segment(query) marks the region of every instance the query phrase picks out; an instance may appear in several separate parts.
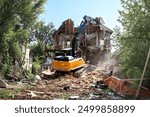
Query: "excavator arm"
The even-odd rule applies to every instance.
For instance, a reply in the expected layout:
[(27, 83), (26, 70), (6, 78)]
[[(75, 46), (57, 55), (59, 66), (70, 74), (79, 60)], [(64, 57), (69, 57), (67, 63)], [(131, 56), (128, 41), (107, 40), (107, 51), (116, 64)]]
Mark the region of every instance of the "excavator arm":
[(85, 15), (83, 18), (83, 20), (80, 25), (78, 29), (73, 38), (72, 43), (72, 55), (75, 59), (76, 57), (76, 55), (78, 50), (80, 46), (81, 41), (80, 36), (85, 34), (85, 30), (86, 28), (89, 24), (96, 25), (97, 25), (97, 21), (93, 18)]

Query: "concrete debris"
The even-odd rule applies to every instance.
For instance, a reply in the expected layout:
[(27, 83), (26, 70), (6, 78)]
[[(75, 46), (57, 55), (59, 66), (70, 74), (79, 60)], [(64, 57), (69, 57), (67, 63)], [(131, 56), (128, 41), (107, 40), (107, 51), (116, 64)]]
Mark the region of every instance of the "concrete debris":
[(75, 100), (79, 99), (79, 96), (70, 96), (69, 99), (71, 100)]
[(7, 88), (8, 86), (8, 85), (4, 80), (0, 79), (0, 88)]
[[(43, 79), (37, 82), (36, 85), (31, 87), (31, 89), (26, 91), (26, 90), (20, 94), (19, 93), (20, 97), (17, 95), (17, 99), (24, 98), (22, 99), (61, 99), (80, 100), (86, 100), (101, 99), (106, 98), (104, 99), (109, 99), (112, 97), (106, 93), (109, 93), (104, 91), (108, 89), (106, 89), (107, 87), (103, 82), (103, 77), (106, 77), (101, 73), (101, 69), (95, 66), (91, 66), (89, 67), (88, 67), (86, 72), (79, 78), (75, 78), (75, 77), (69, 74), (65, 74), (59, 77), (60, 78)], [(113, 98), (115, 97), (114, 95)], [(104, 88), (105, 90), (103, 90)], [(23, 97), (22, 96), (23, 94)]]
[(32, 91), (31, 92), (26, 94), (29, 96), (31, 96), (31, 98), (36, 97), (38, 96)]
[(40, 74), (44, 75), (49, 76), (55, 73), (56, 72), (54, 72), (49, 69), (46, 70), (41, 72), (43, 73)]
[(100, 98), (99, 97), (99, 95), (94, 95), (92, 92), (90, 95), (89, 93), (89, 99), (91, 100)]
[(35, 76), (35, 81), (37, 81), (42, 80), (40, 76), (38, 75)]
[(25, 91), (29, 93), (33, 92), (34, 94), (41, 95), (46, 94), (44, 92), (36, 91), (27, 90)]

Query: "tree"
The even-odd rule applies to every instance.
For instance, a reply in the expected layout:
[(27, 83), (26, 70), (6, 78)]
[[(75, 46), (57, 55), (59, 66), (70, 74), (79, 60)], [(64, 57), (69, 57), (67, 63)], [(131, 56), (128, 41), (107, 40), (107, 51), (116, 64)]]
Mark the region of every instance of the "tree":
[(0, 72), (3, 65), (11, 66), (12, 65), (16, 62), (13, 61), (17, 61), (21, 67), (22, 65), (22, 59), (21, 59), (23, 55), (22, 53), (21, 46), (27, 46), (28, 41), (29, 37), (29, 30), (32, 26), (38, 17), (38, 16), (43, 10), (43, 6), (45, 2), (45, 0), (0, 0), (0, 51)]
[(50, 23), (46, 25), (44, 22), (40, 21), (41, 22), (37, 22), (34, 26), (33, 28), (32, 26), (31, 35), (32, 35), (31, 38), (31, 42), (37, 42), (32, 45), (31, 46), (31, 51), (34, 56), (34, 57), (38, 57), (40, 60), (40, 57), (44, 56), (45, 52), (45, 49), (50, 47), (53, 46), (54, 42), (53, 37), (54, 31), (55, 31), (53, 23)]
[(53, 39), (52, 35), (54, 32), (55, 31), (54, 26), (52, 22), (46, 25), (45, 24), (45, 23), (41, 21), (42, 22), (37, 22), (35, 26), (35, 36), (37, 40), (37, 41), (41, 41), (42, 42), (46, 45), (51, 44), (53, 44)]
[[(133, 78), (131, 77), (139, 78), (141, 77), (144, 66), (146, 60), (147, 54), (149, 50), (150, 46), (150, 24), (150, 1), (148, 0), (121, 0), (122, 5), (123, 9), (122, 11), (119, 11), (120, 15), (119, 21), (122, 25), (123, 27), (123, 31), (117, 39), (116, 41), (119, 46), (119, 55), (120, 67), (127, 77)], [(145, 75), (146, 78), (150, 78), (150, 61)]]
[(46, 60), (45, 51), (46, 48), (50, 48), (54, 43), (52, 42), (54, 42), (52, 34), (53, 36), (55, 29), (54, 30), (54, 25), (51, 23), (50, 23), (46, 25), (44, 22), (40, 21), (41, 22), (36, 22), (36, 24), (31, 28), (30, 33), (31, 36), (30, 37), (31, 45), (30, 45), (32, 56), (33, 54), (33, 63), (32, 72), (33, 74), (37, 74), (39, 71), (39, 70), (41, 63), (42, 63)]

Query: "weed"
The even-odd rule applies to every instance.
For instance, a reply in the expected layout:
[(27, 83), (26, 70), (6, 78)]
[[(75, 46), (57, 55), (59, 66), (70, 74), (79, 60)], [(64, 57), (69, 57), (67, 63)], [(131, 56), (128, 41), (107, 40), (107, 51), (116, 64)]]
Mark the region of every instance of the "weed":
[(70, 96), (69, 94), (65, 93), (61, 93), (59, 97), (60, 98), (67, 100)]
[(9, 98), (14, 98), (14, 95), (12, 91), (10, 90), (0, 90), (0, 98), (6, 99)]

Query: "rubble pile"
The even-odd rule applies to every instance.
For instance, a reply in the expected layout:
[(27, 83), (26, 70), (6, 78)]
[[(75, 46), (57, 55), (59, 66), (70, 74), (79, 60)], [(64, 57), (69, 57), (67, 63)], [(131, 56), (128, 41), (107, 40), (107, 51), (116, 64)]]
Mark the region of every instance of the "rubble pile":
[(90, 66), (85, 74), (84, 72), (80, 78), (76, 78), (71, 75), (66, 74), (58, 78), (48, 79), (39, 80), (36, 84), (37, 85), (33, 86), (30, 90), (25, 90), (15, 96), (15, 99), (72, 99), (70, 100), (79, 99), (83, 100), (86, 99), (109, 99), (106, 93), (101, 88), (97, 86), (97, 82), (102, 81), (104, 75), (102, 74), (100, 69), (95, 67), (96, 66)]

